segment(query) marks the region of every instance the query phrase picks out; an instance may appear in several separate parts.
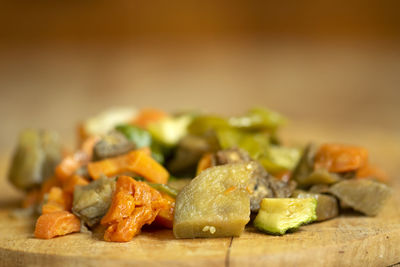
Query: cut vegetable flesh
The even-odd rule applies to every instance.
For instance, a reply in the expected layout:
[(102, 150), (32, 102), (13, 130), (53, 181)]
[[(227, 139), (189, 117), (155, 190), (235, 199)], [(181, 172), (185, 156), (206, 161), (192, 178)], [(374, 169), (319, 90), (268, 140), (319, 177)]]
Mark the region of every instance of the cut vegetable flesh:
[(250, 196), (247, 188), (252, 174), (256, 166), (252, 163), (237, 163), (209, 168), (200, 173), (200, 175), (193, 179), (178, 195), (176, 201), (174, 220), (173, 231), (176, 238), (215, 237), (239, 236), (250, 219)]
[(296, 229), (302, 225), (317, 220), (316, 211), (317, 201), (313, 198), (302, 199), (282, 198), (266, 198), (262, 200), (260, 210), (254, 221), (254, 226), (261, 231), (272, 234), (285, 234), (287, 230), (292, 230)]

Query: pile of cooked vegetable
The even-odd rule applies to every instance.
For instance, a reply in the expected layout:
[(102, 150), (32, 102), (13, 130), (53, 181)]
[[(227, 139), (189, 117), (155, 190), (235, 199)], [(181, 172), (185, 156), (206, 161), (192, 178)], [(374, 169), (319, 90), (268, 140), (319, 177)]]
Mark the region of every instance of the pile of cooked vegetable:
[(338, 216), (342, 210), (352, 209), (368, 216), (376, 216), (390, 195), (387, 177), (383, 171), (369, 163), (367, 150), (356, 146), (333, 144), (310, 145), (295, 147), (285, 146), (278, 137), (278, 130), (287, 120), (279, 114), (265, 108), (255, 108), (240, 116), (226, 117), (195, 112), (184, 112), (173, 114), (154, 109), (113, 109), (100, 114), (81, 123), (78, 128), (79, 136), (79, 149), (69, 152), (61, 143), (57, 133), (47, 130), (25, 130), (20, 135), (10, 168), (9, 179), (12, 184), (26, 193), (21, 207), (38, 216), (34, 233), (37, 238), (47, 239), (72, 233), (97, 229), (104, 232), (104, 241), (129, 242), (146, 224), (172, 229), (176, 238), (216, 237), (239, 236), (250, 222), (261, 232), (280, 235), (314, 221), (324, 221)]

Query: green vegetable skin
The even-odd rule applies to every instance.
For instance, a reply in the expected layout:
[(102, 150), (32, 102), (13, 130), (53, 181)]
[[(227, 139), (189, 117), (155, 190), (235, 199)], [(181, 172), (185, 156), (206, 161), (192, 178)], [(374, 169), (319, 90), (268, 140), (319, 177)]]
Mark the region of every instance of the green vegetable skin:
[(188, 128), (190, 133), (196, 135), (203, 135), (210, 131), (214, 131), (217, 137), (219, 144), (222, 149), (227, 149), (237, 147), (247, 151), (252, 158), (260, 161), (260, 162), (267, 171), (274, 174), (286, 170), (292, 170), (300, 157), (300, 153), (298, 149), (275, 146), (270, 145), (274, 138), (276, 130), (287, 120), (279, 114), (266, 109), (256, 108), (249, 111), (244, 116), (232, 117), (227, 119), (216, 116), (200, 116), (194, 119)]
[(239, 236), (250, 219), (250, 197), (247, 188), (249, 184), (251, 176), (256, 167), (254, 163), (237, 163), (218, 166), (207, 169), (202, 172), (187, 185), (183, 189), (178, 195), (176, 200), (173, 231), (176, 238), (216, 237)]
[(317, 201), (316, 216), (317, 214), (317, 221), (322, 221), (330, 219), (336, 217), (339, 213), (339, 209), (337, 201), (335, 197), (328, 195), (309, 192), (304, 191), (300, 190), (295, 190), (292, 195), (292, 197), (297, 198), (315, 198)]
[(137, 148), (146, 147), (150, 147), (152, 152), (152, 157), (159, 163), (163, 164), (165, 159), (162, 145), (153, 139), (151, 134), (147, 131), (138, 127), (131, 125), (118, 125), (115, 129), (125, 135), (127, 139), (134, 143)]
[(254, 226), (259, 230), (266, 233), (282, 235), (286, 233), (287, 231), (296, 229), (302, 225), (309, 223), (317, 219), (316, 212), (317, 200), (313, 198), (300, 199), (286, 198), (264, 198), (261, 203), (261, 207), (257, 216), (254, 221)]

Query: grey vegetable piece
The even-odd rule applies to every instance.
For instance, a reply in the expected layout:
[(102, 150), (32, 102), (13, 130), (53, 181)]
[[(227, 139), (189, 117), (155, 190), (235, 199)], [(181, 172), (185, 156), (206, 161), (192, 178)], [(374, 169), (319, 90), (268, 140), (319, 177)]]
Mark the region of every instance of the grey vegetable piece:
[(259, 162), (253, 161), (247, 152), (241, 149), (235, 148), (220, 150), (213, 155), (213, 159), (212, 161), (214, 165), (221, 165), (234, 163), (247, 162), (253, 162), (256, 166), (254, 171), (250, 180), (249, 188), (252, 192), (250, 196), (250, 206), (252, 212), (258, 211), (260, 207), (260, 203), (263, 198), (285, 198), (289, 197), (296, 186), (295, 182), (291, 182), (287, 183), (276, 178), (270, 175)]
[(343, 205), (348, 206), (369, 216), (374, 216), (378, 214), (389, 197), (391, 192), (390, 188), (386, 185), (372, 180), (362, 179), (358, 180), (346, 180), (333, 185), (330, 189), (330, 192), (334, 195), (339, 198), (339, 199)]
[(17, 146), (13, 156), (8, 175), (10, 182), (19, 189), (27, 190), (39, 185), (53, 174), (56, 166), (61, 161), (61, 148), (58, 134), (52, 131), (44, 130), (37, 130), (29, 129), (20, 133), (20, 134)]
[(115, 191), (116, 181), (112, 178), (102, 177), (97, 180), (92, 182), (85, 186), (77, 186), (75, 189), (74, 194), (72, 211), (86, 223), (90, 227), (98, 223), (108, 210), (112, 200), (113, 192)]
[(127, 153), (135, 148), (135, 144), (130, 141), (121, 133), (116, 131), (113, 131), (103, 137), (94, 147), (93, 152), (94, 160), (101, 160), (106, 158), (118, 156)]
[(297, 198), (315, 198), (317, 201), (316, 216), (317, 214), (317, 221), (322, 221), (330, 219), (338, 216), (339, 212), (338, 204), (336, 198), (332, 196), (324, 194), (313, 193), (300, 190), (295, 190), (292, 195), (292, 197)]

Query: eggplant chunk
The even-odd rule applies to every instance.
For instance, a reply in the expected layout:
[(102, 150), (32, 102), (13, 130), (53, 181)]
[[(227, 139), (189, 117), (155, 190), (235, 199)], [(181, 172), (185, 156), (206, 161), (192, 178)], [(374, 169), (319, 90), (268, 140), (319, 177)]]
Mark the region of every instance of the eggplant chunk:
[(389, 197), (391, 192), (389, 187), (384, 184), (375, 181), (364, 179), (360, 180), (346, 180), (333, 185), (330, 189), (330, 192), (337, 197), (346, 206), (348, 206), (369, 216), (373, 216), (377, 215), (382, 208), (384, 204)]
[(221, 150), (213, 154), (212, 161), (212, 165), (221, 165), (244, 162), (253, 162), (256, 168), (255, 169), (250, 180), (249, 188), (252, 192), (250, 196), (250, 207), (252, 212), (257, 212), (260, 208), (260, 204), (263, 198), (285, 198), (289, 197), (295, 188), (297, 184), (293, 181), (287, 183), (276, 178), (270, 175), (259, 162), (253, 161), (247, 152), (241, 149), (235, 148)]
[(173, 173), (181, 174), (182, 173), (190, 173), (195, 171), (196, 165), (204, 153), (217, 150), (218, 145), (215, 136), (211, 136), (213, 135), (203, 137), (201, 136), (187, 135), (181, 139), (179, 143), (172, 159), (168, 164), (168, 169)]
[(77, 186), (75, 189), (74, 194), (72, 211), (86, 223), (90, 227), (94, 225), (99, 222), (106, 213), (111, 203), (113, 193), (115, 190), (116, 181), (112, 178), (102, 177), (100, 179), (96, 180), (85, 186)]
[(308, 192), (300, 190), (295, 190), (292, 195), (292, 197), (297, 198), (315, 198), (317, 201), (316, 216), (317, 214), (317, 221), (322, 221), (330, 219), (338, 216), (339, 212), (338, 204), (336, 198), (332, 196), (323, 194), (313, 193)]
[(135, 149), (135, 145), (126, 138), (123, 134), (116, 131), (113, 131), (103, 137), (94, 147), (93, 152), (94, 160), (101, 160), (106, 158), (118, 156), (127, 153), (132, 150)]
[(9, 179), (11, 183), (19, 189), (28, 190), (33, 187), (40, 185), (45, 180), (54, 174), (54, 169), (61, 159), (61, 148), (58, 134), (52, 131), (40, 130), (42, 131), (30, 129), (24, 131), (20, 134), (16, 150), (15, 150), (9, 172)]
[(230, 164), (208, 168), (202, 172), (189, 183), (178, 195), (176, 199), (173, 230), (174, 234), (176, 238), (215, 237), (239, 236), (250, 219), (250, 196), (248, 190), (248, 186), (253, 172), (256, 166), (253, 162), (245, 163)]

